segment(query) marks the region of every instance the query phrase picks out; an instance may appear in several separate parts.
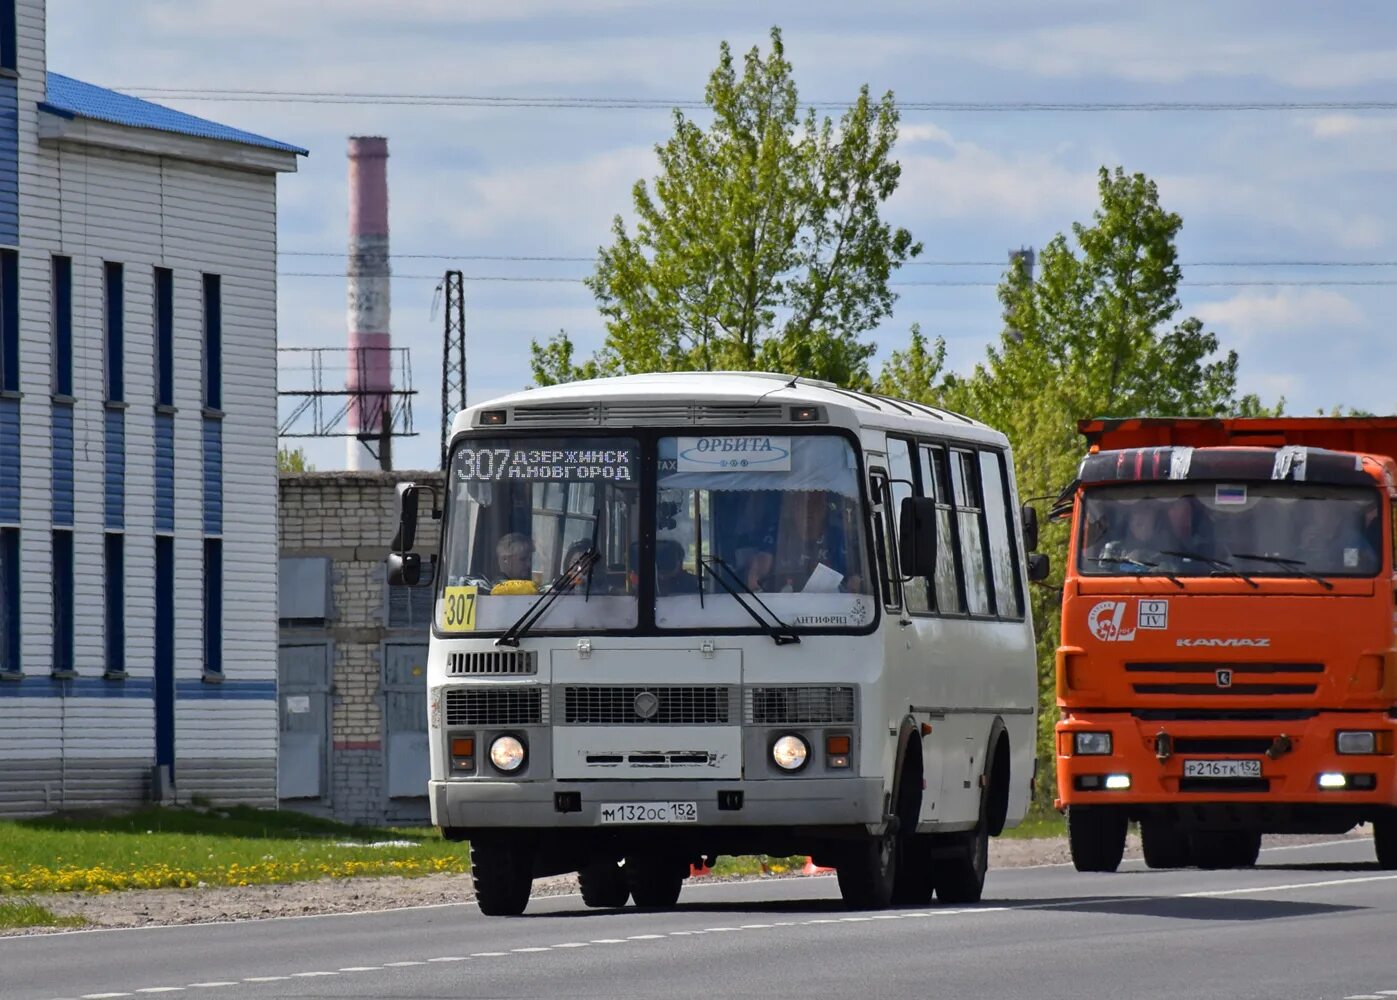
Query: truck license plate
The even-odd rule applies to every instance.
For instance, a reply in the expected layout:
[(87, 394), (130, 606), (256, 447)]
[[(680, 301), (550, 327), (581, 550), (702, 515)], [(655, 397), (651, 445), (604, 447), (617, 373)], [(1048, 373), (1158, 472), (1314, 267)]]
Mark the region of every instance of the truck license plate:
[(1261, 761), (1257, 759), (1249, 760), (1184, 760), (1183, 777), (1231, 779), (1249, 779), (1262, 777)]
[(697, 802), (671, 801), (644, 803), (605, 803), (600, 806), (600, 823), (608, 824), (698, 823)]

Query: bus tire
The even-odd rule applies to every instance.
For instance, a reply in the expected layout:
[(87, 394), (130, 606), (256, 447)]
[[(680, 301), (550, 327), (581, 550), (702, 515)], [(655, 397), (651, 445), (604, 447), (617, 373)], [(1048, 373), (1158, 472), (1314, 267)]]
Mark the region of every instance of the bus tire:
[(1397, 869), (1397, 812), (1390, 811), (1373, 820), (1373, 838), (1378, 866), (1382, 869)]
[(935, 876), (937, 897), (944, 904), (966, 904), (981, 901), (988, 864), (989, 823), (983, 810), (974, 830), (959, 834), (953, 835), (959, 842), (955, 855), (940, 862)]
[(865, 837), (848, 845), (841, 850), (836, 872), (837, 880), (843, 901), (849, 909), (885, 909), (892, 903), (896, 876), (898, 850), (897, 845), (898, 837), (891, 827), (881, 835)]
[(585, 905), (592, 908), (615, 908), (624, 907), (630, 898), (631, 891), (624, 871), (615, 860), (609, 858), (589, 864), (578, 871), (578, 878), (581, 896)]
[(471, 867), (477, 905), (482, 913), (489, 916), (516, 916), (523, 913), (528, 903), (532, 885), (533, 859), (532, 851), (529, 846), (503, 839), (473, 840), (470, 847)]
[(1145, 864), (1152, 869), (1171, 869), (1187, 867), (1192, 864), (1188, 834), (1166, 820), (1147, 819), (1141, 821), (1140, 830)]
[[(891, 903), (898, 905), (923, 906), (931, 903), (934, 895), (936, 862), (934, 855), (936, 844), (934, 836), (915, 832), (920, 814), (923, 771), (919, 744), (913, 743), (909, 746), (898, 788), (898, 818), (897, 853)], [(918, 753), (910, 753), (914, 746)]]
[(654, 910), (671, 908), (677, 903), (686, 873), (687, 866), (670, 858), (644, 855), (626, 858), (624, 877), (631, 897), (638, 908)]
[(1124, 812), (1108, 806), (1068, 806), (1067, 821), (1069, 846), (1074, 866), (1077, 871), (1111, 873), (1117, 870), (1123, 857), (1128, 821)]

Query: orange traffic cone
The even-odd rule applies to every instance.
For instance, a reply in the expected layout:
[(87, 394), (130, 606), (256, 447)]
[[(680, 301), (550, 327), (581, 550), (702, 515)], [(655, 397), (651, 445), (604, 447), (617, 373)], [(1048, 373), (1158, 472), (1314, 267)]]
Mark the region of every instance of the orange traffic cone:
[(801, 874), (806, 876), (834, 872), (833, 868), (819, 866), (815, 865), (811, 857), (807, 856)]
[(697, 877), (712, 876), (712, 871), (706, 860), (703, 858), (698, 866), (690, 864), (690, 877)]

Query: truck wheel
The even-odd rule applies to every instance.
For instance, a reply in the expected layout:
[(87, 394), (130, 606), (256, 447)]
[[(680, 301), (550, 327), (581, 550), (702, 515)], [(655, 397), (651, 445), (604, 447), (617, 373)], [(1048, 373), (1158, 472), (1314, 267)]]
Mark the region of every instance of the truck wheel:
[(581, 895), (585, 905), (594, 908), (617, 908), (625, 906), (631, 894), (624, 870), (613, 860), (606, 859), (591, 864), (579, 870), (578, 877)]
[(472, 841), (470, 848), (472, 877), (479, 909), (483, 914), (491, 916), (516, 916), (523, 913), (528, 903), (532, 884), (533, 855), (530, 847), (513, 841), (489, 839)]
[(1075, 869), (1080, 872), (1116, 872), (1123, 856), (1128, 822), (1125, 813), (1109, 806), (1068, 806), (1067, 819), (1069, 846)]
[(671, 858), (647, 856), (626, 857), (624, 876), (629, 892), (637, 907), (644, 909), (666, 909), (675, 906), (681, 891), (688, 866)]
[(939, 862), (935, 875), (937, 896), (941, 902), (949, 904), (964, 904), (977, 902), (981, 899), (988, 866), (988, 847), (989, 839), (987, 819), (982, 811), (975, 830), (953, 836), (960, 842), (954, 855)]
[(1373, 821), (1373, 837), (1378, 866), (1383, 869), (1397, 869), (1397, 813), (1388, 812)]
[(842, 898), (849, 909), (883, 909), (891, 905), (896, 877), (897, 859), (897, 836), (889, 830), (879, 836), (869, 836), (848, 845), (841, 850), (836, 870), (837, 879)]
[(1152, 869), (1168, 869), (1188, 867), (1191, 863), (1188, 834), (1164, 820), (1143, 820), (1140, 825), (1140, 830), (1145, 864)]

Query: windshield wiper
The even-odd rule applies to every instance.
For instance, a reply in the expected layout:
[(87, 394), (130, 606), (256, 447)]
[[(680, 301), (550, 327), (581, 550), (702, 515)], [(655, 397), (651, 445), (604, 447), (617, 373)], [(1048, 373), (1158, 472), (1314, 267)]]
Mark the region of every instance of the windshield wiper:
[(1305, 561), (1291, 558), (1259, 554), (1243, 553), (1233, 553), (1234, 557), (1271, 563), (1275, 565), (1294, 569), (1298, 574), (1317, 582), (1329, 590), (1334, 590), (1334, 584), (1323, 576), (1311, 570), (1306, 569)]
[(1160, 550), (1161, 555), (1172, 556), (1178, 558), (1188, 559), (1205, 563), (1229, 575), (1237, 577), (1243, 580), (1254, 589), (1260, 588), (1258, 584), (1249, 576), (1226, 561), (1202, 553), (1186, 550)]
[[(719, 557), (713, 555), (706, 560), (701, 554), (697, 560), (699, 567), (707, 571), (719, 585), (725, 589), (753, 619), (762, 628), (771, 636), (777, 645), (783, 645), (801, 642), (800, 637), (768, 607), (735, 571)], [(714, 569), (714, 565), (723, 570), (736, 581), (738, 587), (755, 601), (770, 617), (775, 624), (765, 620), (747, 602), (733, 585), (723, 578), (723, 575)]]
[(1127, 563), (1150, 570), (1149, 574), (1132, 574), (1136, 576), (1163, 576), (1169, 580), (1181, 589), (1186, 589), (1182, 580), (1173, 573), (1161, 568), (1159, 564), (1138, 559), (1128, 556), (1123, 555), (1110, 557), (1085, 557), (1090, 561), (1100, 564), (1111, 563)]
[(586, 572), (589, 583), (592, 569), (599, 558), (596, 548), (592, 547), (585, 551), (568, 567), (563, 571), (563, 583), (552, 587), (538, 597), (495, 643), (496, 646), (518, 647), (520, 638), (537, 623), (557, 598), (573, 590), (579, 573)]

